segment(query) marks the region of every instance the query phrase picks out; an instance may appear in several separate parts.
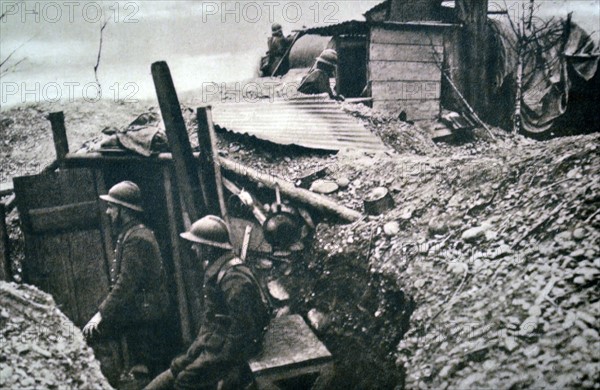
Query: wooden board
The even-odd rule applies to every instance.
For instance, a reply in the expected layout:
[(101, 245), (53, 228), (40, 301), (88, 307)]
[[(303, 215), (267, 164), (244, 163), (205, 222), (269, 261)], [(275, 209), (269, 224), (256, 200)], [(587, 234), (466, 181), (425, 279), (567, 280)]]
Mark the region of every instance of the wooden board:
[(444, 51), (442, 46), (429, 46), (415, 45), (393, 44), (382, 44), (374, 43), (370, 45), (370, 61), (377, 61), (381, 60), (400, 61), (423, 62), (438, 62), (442, 60)]
[(291, 315), (276, 318), (272, 320), (267, 330), (263, 344), (263, 351), (249, 362), (251, 369), (255, 374), (259, 375), (274, 371), (283, 371), (290, 370), (299, 366), (303, 366), (331, 361), (332, 355), (327, 349), (319, 340), (304, 321), (300, 315)]
[(388, 29), (381, 27), (375, 27), (371, 29), (370, 42), (372, 43), (405, 44), (412, 45), (443, 46), (443, 37), (440, 32), (428, 27), (406, 27), (406, 28)]
[(100, 227), (99, 202), (94, 173), (88, 169), (66, 169), (61, 171), (31, 176), (14, 178), (15, 191), (18, 206), (24, 228), (26, 260), (24, 264), (24, 277), (26, 281), (53, 295), (56, 302), (70, 319), (78, 326), (84, 325), (97, 310), (98, 305), (108, 292), (108, 276), (106, 272), (107, 255), (105, 242)]
[(374, 81), (372, 84), (372, 95), (376, 97), (379, 100), (426, 100), (439, 99), (441, 94), (441, 82), (422, 81), (418, 82), (412, 81)]
[[(370, 61), (369, 65), (370, 69), (371, 81), (441, 81), (441, 72), (437, 64), (433, 63), (409, 62), (387, 61)], [(374, 94), (373, 98), (377, 98)]]
[(374, 101), (373, 108), (393, 115), (397, 115), (402, 111), (406, 112), (408, 120), (415, 120), (434, 119), (439, 115), (440, 109), (440, 100), (382, 100), (380, 101)]
[(6, 213), (4, 204), (0, 202), (0, 280), (5, 280), (7, 281), (11, 279), (11, 268), (9, 254), (9, 243), (7, 227), (6, 222)]
[(97, 201), (84, 202), (60, 206), (33, 209), (29, 210), (30, 218), (31, 223), (29, 227), (32, 233), (41, 233), (53, 231), (66, 231), (80, 229), (84, 229), (88, 227), (97, 225), (99, 221), (99, 216), (97, 208)]

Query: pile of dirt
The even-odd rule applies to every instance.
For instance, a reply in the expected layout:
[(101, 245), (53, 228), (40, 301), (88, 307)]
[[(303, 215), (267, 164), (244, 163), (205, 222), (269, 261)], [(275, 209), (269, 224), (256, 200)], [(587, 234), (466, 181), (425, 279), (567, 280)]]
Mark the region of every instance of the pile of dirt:
[(0, 387), (9, 389), (22, 388), (79, 388), (112, 389), (101, 373), (99, 363), (95, 360), (93, 352), (87, 345), (80, 331), (56, 306), (51, 296), (29, 285), (0, 282), (0, 343), (2, 347), (0, 354)]
[[(414, 300), (415, 307), (406, 336), (391, 350), (384, 347), (381, 352), (393, 352), (398, 372), (406, 372), (406, 388), (539, 387), (565, 388), (570, 387), (598, 388), (600, 339), (596, 320), (600, 315), (597, 281), (600, 274), (600, 213), (600, 150), (597, 146), (600, 134), (535, 143), (518, 137), (506, 142), (499, 142), (475, 155), (456, 153), (449, 157), (376, 156), (340, 155), (331, 180), (344, 176), (351, 180), (348, 189), (335, 195), (341, 202), (359, 209), (362, 197), (373, 187), (384, 185), (392, 189), (396, 207), (382, 216), (370, 217), (350, 225), (321, 224), (315, 236), (316, 250), (332, 254), (314, 261), (326, 267), (336, 258), (353, 259), (372, 275), (392, 282), (378, 289), (379, 297), (390, 291), (403, 298), (388, 306), (383, 298), (369, 309), (364, 332), (385, 341), (385, 335), (399, 329), (398, 310), (408, 311)], [(326, 318), (360, 313), (349, 308), (362, 302), (357, 295), (347, 294), (345, 308), (327, 307), (322, 314)], [(352, 285), (360, 272), (346, 272), (346, 285)], [(327, 285), (331, 275), (322, 275), (323, 285)], [(336, 294), (330, 293), (326, 301)]]

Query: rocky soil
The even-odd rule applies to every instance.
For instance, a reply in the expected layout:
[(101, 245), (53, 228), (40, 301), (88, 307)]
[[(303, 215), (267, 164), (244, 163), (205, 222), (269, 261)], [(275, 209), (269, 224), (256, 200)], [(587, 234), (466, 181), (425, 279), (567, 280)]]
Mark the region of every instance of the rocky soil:
[(112, 389), (101, 373), (99, 363), (95, 360), (93, 352), (87, 345), (80, 331), (56, 306), (51, 296), (32, 286), (0, 282), (0, 344), (2, 348), (0, 354), (0, 389), (42, 389), (77, 388)]
[[(493, 138), (485, 131), (476, 130), (468, 138), (449, 143), (434, 143), (424, 130), (365, 108), (344, 104), (340, 107), (358, 118), (390, 147), (389, 152), (373, 154), (345, 150), (337, 154), (282, 147), (221, 132), (218, 146), (221, 154), (291, 181), (317, 169), (327, 167), (324, 179), (339, 182), (341, 189), (331, 196), (343, 205), (362, 211), (362, 199), (371, 189), (383, 185), (391, 191), (396, 206), (380, 216), (366, 216), (352, 224), (343, 225), (322, 215), (313, 215), (318, 222), (312, 247), (279, 275), (279, 281), (290, 294), (289, 309), (303, 314), (334, 355), (338, 366), (335, 388), (600, 388), (599, 290), (600, 258), (600, 161), (599, 134), (573, 136), (538, 142), (492, 128)], [(1, 112), (3, 122), (10, 118), (12, 130), (0, 134), (2, 172), (9, 176), (26, 173), (31, 165), (41, 166), (53, 159), (50, 129), (44, 124), (47, 107), (30, 107)], [(79, 109), (73, 105), (65, 107), (69, 139), (96, 139), (105, 126), (124, 127), (152, 103), (106, 105), (108, 110)], [(84, 133), (71, 138), (72, 131), (85, 123)]]

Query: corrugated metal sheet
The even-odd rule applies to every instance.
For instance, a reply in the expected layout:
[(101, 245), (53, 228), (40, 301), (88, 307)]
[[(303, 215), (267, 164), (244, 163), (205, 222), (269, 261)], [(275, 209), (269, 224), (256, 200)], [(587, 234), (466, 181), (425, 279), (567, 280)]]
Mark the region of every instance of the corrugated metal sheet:
[(335, 151), (346, 148), (363, 150), (373, 152), (387, 149), (381, 140), (362, 125), (359, 120), (345, 113), (336, 102), (319, 95), (285, 100), (273, 100), (263, 99), (256, 102), (223, 103), (214, 105), (212, 111), (213, 121), (218, 128), (237, 133), (250, 135), (265, 140), (279, 144), (288, 145), (296, 145), (313, 149), (328, 150)]
[(348, 20), (350, 21), (345, 21), (338, 24), (308, 28), (303, 31), (308, 34), (313, 34), (326, 36), (343, 35), (341, 34), (354, 35), (365, 35), (369, 32), (369, 28), (367, 22), (354, 20)]

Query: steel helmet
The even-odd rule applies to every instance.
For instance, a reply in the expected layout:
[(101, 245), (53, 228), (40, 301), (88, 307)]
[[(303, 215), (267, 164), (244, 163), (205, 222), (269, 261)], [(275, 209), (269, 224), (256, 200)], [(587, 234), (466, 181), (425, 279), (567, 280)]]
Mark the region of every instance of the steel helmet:
[(181, 237), (189, 241), (197, 243), (225, 249), (233, 249), (233, 248), (230, 242), (229, 233), (227, 226), (221, 218), (213, 215), (208, 215), (193, 223), (188, 231), (180, 234)]
[(331, 66), (337, 66), (338, 56), (336, 51), (332, 49), (325, 49), (320, 55), (317, 59), (318, 62), (321, 62)]
[(282, 28), (281, 24), (277, 23), (273, 23), (271, 28), (273, 33), (278, 32), (282, 30)]
[(120, 205), (139, 212), (143, 212), (140, 189), (136, 184), (130, 181), (124, 181), (112, 186), (107, 195), (100, 195), (101, 200)]

